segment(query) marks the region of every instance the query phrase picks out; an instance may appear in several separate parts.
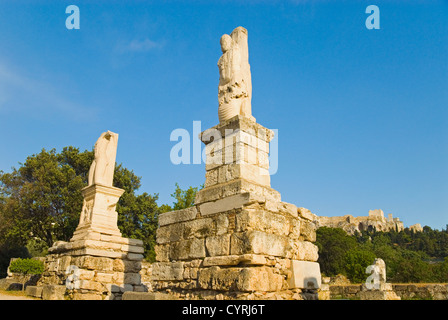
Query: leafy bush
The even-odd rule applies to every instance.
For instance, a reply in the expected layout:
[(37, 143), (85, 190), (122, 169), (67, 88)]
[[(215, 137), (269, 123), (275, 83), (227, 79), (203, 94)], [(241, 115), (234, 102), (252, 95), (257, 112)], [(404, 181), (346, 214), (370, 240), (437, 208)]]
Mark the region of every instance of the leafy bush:
[(42, 261), (33, 259), (23, 259), (19, 258), (17, 259), (12, 261), (9, 268), (10, 272), (14, 273), (18, 273), (26, 275), (35, 274), (42, 274), (44, 270), (44, 265)]
[(347, 252), (344, 258), (345, 266), (345, 271), (344, 269), (346, 275), (352, 282), (357, 283), (361, 283), (365, 282), (368, 275), (366, 272), (366, 268), (374, 262), (375, 258), (375, 254), (372, 252), (367, 250), (363, 250), (359, 248), (357, 248)]
[(9, 271), (13, 273), (19, 273), (22, 279), (22, 290), (24, 290), (26, 282), (30, 279), (30, 275), (35, 275), (42, 274), (44, 270), (44, 265), (42, 261), (33, 259), (23, 259), (19, 258), (12, 261), (11, 262), (9, 267)]

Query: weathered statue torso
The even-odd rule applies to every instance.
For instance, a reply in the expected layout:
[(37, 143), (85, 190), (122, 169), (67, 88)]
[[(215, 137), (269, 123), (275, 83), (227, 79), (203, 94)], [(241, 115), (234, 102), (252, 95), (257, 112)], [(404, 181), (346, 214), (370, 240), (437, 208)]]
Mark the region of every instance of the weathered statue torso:
[(89, 186), (95, 184), (99, 184), (107, 186), (112, 186), (113, 182), (117, 148), (118, 138), (118, 134), (114, 133), (110, 131), (106, 131), (108, 132), (103, 133), (97, 141), (94, 148), (95, 158), (90, 168), (89, 173), (88, 182)]
[(220, 122), (227, 120), (237, 115), (241, 115), (249, 118), (253, 118), (251, 114), (251, 103), (252, 89), (250, 67), (248, 60), (248, 55), (247, 30), (242, 27), (238, 27), (229, 35), (226, 34), (221, 37), (221, 47), (223, 54), (218, 61), (218, 65), (220, 76), (218, 91), (218, 95), (219, 107), (218, 112)]

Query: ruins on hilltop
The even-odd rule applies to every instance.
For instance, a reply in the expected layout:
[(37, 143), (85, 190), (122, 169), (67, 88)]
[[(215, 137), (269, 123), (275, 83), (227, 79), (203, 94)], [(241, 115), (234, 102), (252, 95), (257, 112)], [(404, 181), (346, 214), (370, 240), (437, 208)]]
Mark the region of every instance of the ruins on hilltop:
[[(394, 218), (390, 212), (387, 217), (384, 216), (384, 212), (380, 208), (375, 210), (370, 210), (367, 216), (361, 216), (355, 217), (351, 215), (329, 217), (321, 216), (315, 216), (315, 220), (314, 220), (318, 227), (324, 227), (340, 228), (347, 232), (348, 235), (353, 235), (357, 232), (372, 230), (381, 231), (395, 231), (399, 232), (404, 230), (404, 223), (398, 218)], [(421, 232), (423, 229), (420, 224), (416, 224), (409, 227), (409, 229), (415, 232)]]

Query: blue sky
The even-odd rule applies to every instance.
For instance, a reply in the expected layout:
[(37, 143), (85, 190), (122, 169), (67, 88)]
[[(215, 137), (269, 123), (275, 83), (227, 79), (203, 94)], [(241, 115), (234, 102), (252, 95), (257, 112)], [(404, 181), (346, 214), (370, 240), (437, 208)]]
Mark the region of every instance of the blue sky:
[[(28, 156), (42, 150), (73, 145), (83, 150), (91, 148), (101, 133), (109, 129), (120, 134), (117, 161), (143, 178), (140, 192), (159, 193), (161, 203), (170, 203), (176, 181), (184, 188), (204, 184), (205, 164), (175, 165), (170, 162), (170, 150), (176, 144), (170, 140), (170, 132), (181, 127), (192, 133), (194, 121), (201, 121), (202, 130), (218, 124), (217, 86), (219, 78), (217, 62), (221, 54), (219, 40), (222, 34), (229, 33), (237, 26), (247, 27), (249, 34), (249, 61), (251, 66), (253, 87), (252, 111), (259, 124), (279, 131), (278, 172), (270, 178), (272, 187), (281, 192), (283, 200), (325, 216), (345, 215), (364, 216), (372, 209), (380, 209), (401, 219), (406, 226), (418, 223), (440, 229), (448, 223), (448, 1), (221, 1), (132, 1), (117, 1), (7, 1), (0, 2), (0, 170), (8, 171)], [(80, 30), (67, 30), (65, 8), (73, 3), (80, 8)], [(367, 30), (365, 8), (373, 3), (380, 8), (380, 30)]]

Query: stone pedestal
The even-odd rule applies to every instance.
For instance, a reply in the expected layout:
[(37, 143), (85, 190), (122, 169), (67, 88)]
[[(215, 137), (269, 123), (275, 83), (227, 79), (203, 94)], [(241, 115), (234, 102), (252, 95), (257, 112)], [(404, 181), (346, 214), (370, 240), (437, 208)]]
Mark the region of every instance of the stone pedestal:
[(370, 289), (364, 284), (362, 285), (361, 290), (358, 295), (361, 300), (401, 300), (401, 299), (393, 290), (392, 284), (388, 283), (381, 283), (378, 289)]
[(81, 190), (84, 197), (83, 207), (81, 212), (79, 224), (73, 235), (71, 241), (75, 241), (81, 239), (88, 239), (92, 233), (121, 237), (121, 233), (117, 225), (117, 218), (116, 205), (124, 191), (122, 189), (100, 185), (91, 185)]
[(373, 264), (367, 268), (366, 272), (373, 272), (371, 276), (369, 276), (366, 282), (361, 287), (361, 291), (359, 292), (359, 296), (361, 300), (402, 300), (393, 290), (392, 284), (386, 282), (386, 266), (384, 261), (380, 258), (376, 258)]
[(44, 289), (58, 288), (59, 295), (64, 294), (65, 298), (77, 300), (106, 299), (120, 299), (124, 291), (146, 291), (145, 286), (141, 282), (140, 272), (144, 249), (142, 240), (123, 238), (117, 226), (117, 218), (116, 205), (124, 190), (101, 185), (92, 185), (83, 189), (84, 203), (80, 218), (80, 222), (73, 236), (69, 242), (58, 241), (50, 248), (45, 260), (45, 270), (39, 283)]
[[(282, 202), (280, 193), (270, 187), (269, 164), (268, 158), (270, 141), (273, 137), (272, 131), (247, 118), (237, 116), (201, 133), (201, 139), (206, 145), (206, 164), (205, 187), (196, 194), (195, 206), (187, 209), (160, 214), (156, 249), (157, 261), (153, 266), (153, 282), (154, 290), (178, 293), (179, 297), (196, 298), (211, 298), (264, 299), (278, 293), (287, 298), (302, 299), (302, 290), (317, 290), (320, 284), (317, 246), (313, 245), (316, 229), (309, 212), (299, 210), (295, 205)], [(301, 262), (308, 262), (305, 267)]]

